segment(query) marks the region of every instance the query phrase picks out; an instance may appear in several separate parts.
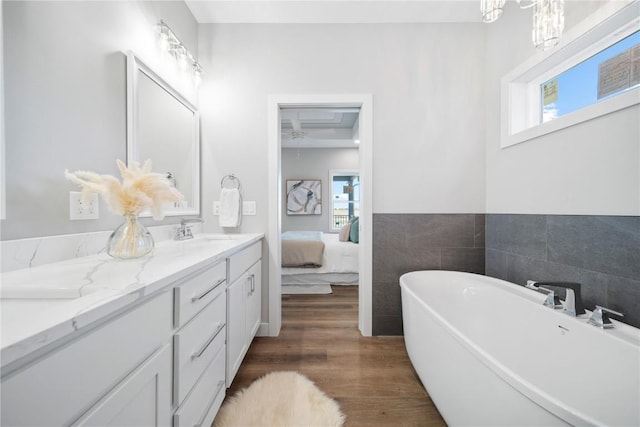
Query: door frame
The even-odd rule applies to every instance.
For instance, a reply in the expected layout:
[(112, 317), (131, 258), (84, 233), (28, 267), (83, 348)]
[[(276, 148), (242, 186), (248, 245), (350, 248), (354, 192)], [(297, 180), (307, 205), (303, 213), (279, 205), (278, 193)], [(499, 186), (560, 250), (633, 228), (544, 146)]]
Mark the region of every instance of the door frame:
[(359, 128), (360, 145), (359, 162), (361, 189), (359, 257), (359, 328), (363, 336), (372, 336), (372, 218), (373, 126), (373, 98), (371, 94), (283, 94), (268, 96), (268, 183), (269, 193), (267, 246), (269, 254), (268, 329), (266, 335), (278, 336), (281, 326), (281, 228), (282, 200), (280, 108), (310, 107), (317, 106), (344, 108), (349, 107), (360, 107)]

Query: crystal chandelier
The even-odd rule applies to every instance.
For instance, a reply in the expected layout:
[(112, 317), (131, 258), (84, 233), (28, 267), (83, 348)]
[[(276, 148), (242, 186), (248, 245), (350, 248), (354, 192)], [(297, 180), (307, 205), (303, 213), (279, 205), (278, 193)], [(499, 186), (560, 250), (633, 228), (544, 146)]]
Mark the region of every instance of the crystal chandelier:
[(505, 0), (481, 0), (481, 10), (483, 18), (483, 22), (490, 23), (496, 21), (502, 14), (502, 9), (505, 3)]
[(532, 38), (534, 46), (543, 50), (556, 46), (558, 44), (564, 28), (564, 0), (538, 0), (535, 4), (533, 10), (533, 21)]
[[(557, 45), (562, 35), (564, 27), (564, 0), (515, 0), (521, 9), (533, 8), (533, 19), (532, 40), (535, 47), (542, 50), (548, 49)], [(488, 23), (493, 22), (499, 18), (502, 14), (502, 8), (505, 4), (505, 0), (481, 0), (480, 8), (483, 18), (483, 22)]]

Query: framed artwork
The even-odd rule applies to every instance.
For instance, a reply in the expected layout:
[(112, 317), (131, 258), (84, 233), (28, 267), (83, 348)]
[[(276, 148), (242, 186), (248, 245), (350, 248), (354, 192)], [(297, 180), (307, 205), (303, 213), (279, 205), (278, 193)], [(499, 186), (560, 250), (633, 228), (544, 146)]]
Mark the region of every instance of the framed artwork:
[(322, 215), (321, 204), (321, 199), (322, 195), (321, 186), (321, 180), (312, 180), (295, 179), (291, 180), (286, 180), (286, 195), (287, 215)]

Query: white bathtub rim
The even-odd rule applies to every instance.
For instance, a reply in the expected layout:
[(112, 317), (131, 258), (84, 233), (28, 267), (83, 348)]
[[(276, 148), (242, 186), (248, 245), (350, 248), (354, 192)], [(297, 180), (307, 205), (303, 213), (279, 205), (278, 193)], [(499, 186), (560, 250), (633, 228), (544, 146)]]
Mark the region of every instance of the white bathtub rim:
[[(591, 332), (606, 334), (609, 339), (619, 340), (626, 345), (630, 345), (634, 347), (640, 347), (640, 329), (634, 327), (614, 319), (610, 319), (615, 328), (605, 330), (589, 324), (587, 321), (592, 312), (591, 310), (585, 309), (586, 314), (576, 317), (572, 317), (565, 314), (560, 310), (550, 310), (542, 305), (546, 297), (544, 294), (531, 290), (515, 283), (492, 277), (480, 274), (448, 270), (420, 270), (403, 274), (400, 278), (400, 283), (402, 286), (402, 277), (425, 273), (447, 276), (468, 276), (473, 280), (490, 281), (492, 285), (496, 285), (508, 292), (522, 297), (538, 305), (539, 309), (548, 311), (548, 314), (556, 316), (563, 321), (567, 322), (571, 322), (578, 327), (587, 329)], [(434, 312), (428, 306), (430, 312)]]
[[(591, 425), (595, 426), (604, 424), (568, 405), (559, 404), (554, 398), (515, 373), (479, 347), (439, 314), (430, 307), (411, 290), (403, 281), (404, 274), (400, 279), (400, 286), (417, 300), (441, 326), (452, 333), (453, 338), (463, 346), (493, 372), (518, 392), (530, 399), (542, 408), (568, 423), (572, 425)], [(472, 273), (454, 272), (448, 272), (440, 270), (433, 270), (433, 272), (461, 274), (487, 278), (488, 277)], [(504, 284), (520, 287), (528, 293), (529, 291), (516, 284), (500, 280)], [(413, 273), (405, 273), (409, 275)]]

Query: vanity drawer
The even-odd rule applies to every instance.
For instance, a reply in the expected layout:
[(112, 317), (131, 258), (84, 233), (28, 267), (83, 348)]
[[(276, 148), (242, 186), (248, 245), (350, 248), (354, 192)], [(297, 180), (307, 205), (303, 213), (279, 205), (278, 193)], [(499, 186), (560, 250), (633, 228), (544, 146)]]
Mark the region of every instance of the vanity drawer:
[(226, 262), (222, 261), (212, 267), (208, 268), (192, 277), (179, 286), (175, 288), (175, 326), (180, 327), (188, 322), (191, 318), (219, 295), (224, 292), (225, 288), (224, 284), (226, 280)]
[(229, 283), (232, 283), (261, 258), (262, 252), (262, 244), (260, 240), (240, 252), (231, 256), (229, 259)]
[(221, 351), (217, 355), (212, 363), (208, 366), (200, 379), (195, 386), (193, 390), (174, 414), (173, 423), (175, 427), (188, 426), (210, 426), (212, 423), (225, 397), (225, 352)]
[(219, 295), (181, 330), (174, 335), (174, 402), (178, 405), (183, 401), (204, 370), (218, 353), (225, 353), (224, 348), (226, 333), (225, 323), (226, 317), (226, 297), (224, 292)]

